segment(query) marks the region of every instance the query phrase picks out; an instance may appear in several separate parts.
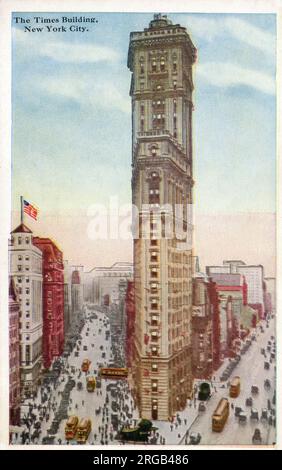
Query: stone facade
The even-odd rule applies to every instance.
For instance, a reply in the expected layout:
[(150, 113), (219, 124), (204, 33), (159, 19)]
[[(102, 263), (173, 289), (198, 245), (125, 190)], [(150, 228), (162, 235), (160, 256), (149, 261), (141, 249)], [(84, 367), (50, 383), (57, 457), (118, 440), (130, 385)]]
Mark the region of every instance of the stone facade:
[[(138, 211), (138, 216), (135, 220), (134, 261), (135, 308), (134, 356), (132, 373), (136, 399), (142, 418), (167, 420), (176, 412), (184, 408), (192, 390), (191, 361), (192, 274), (192, 262), (191, 231), (185, 210), (192, 202), (192, 94), (193, 90), (192, 67), (197, 53), (185, 28), (171, 23), (166, 16), (155, 15), (148, 28), (143, 31), (131, 33), (128, 57), (128, 66), (132, 74), (130, 93), (132, 100), (132, 200)], [(177, 213), (177, 206), (182, 204), (185, 209), (181, 214)]]

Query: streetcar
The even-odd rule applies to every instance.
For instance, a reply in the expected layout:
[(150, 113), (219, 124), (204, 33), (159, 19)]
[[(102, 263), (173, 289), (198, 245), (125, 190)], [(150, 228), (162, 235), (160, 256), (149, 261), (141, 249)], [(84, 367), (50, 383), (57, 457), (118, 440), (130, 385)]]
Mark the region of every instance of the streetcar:
[(82, 363), (82, 364), (81, 368), (83, 372), (88, 372), (91, 362), (89, 359), (84, 359)]
[(240, 392), (240, 378), (239, 376), (235, 376), (232, 380), (230, 385), (229, 394), (230, 397), (235, 398), (239, 396)]
[(96, 381), (95, 377), (91, 376), (89, 377), (87, 377), (87, 391), (90, 392), (94, 392), (96, 387)]
[(67, 421), (65, 427), (65, 439), (67, 440), (71, 440), (75, 437), (79, 420), (77, 416), (70, 416)]
[(84, 418), (80, 420), (80, 421), (77, 428), (76, 439), (78, 443), (84, 444), (87, 440), (91, 431), (92, 425), (91, 420), (86, 418)]
[(223, 429), (228, 418), (229, 414), (229, 403), (228, 399), (224, 398), (222, 398), (219, 402), (212, 416), (212, 430), (216, 432), (221, 432)]
[(126, 368), (120, 368), (110, 367), (106, 368), (103, 367), (99, 369), (99, 374), (101, 378), (120, 379), (129, 377), (128, 376), (128, 369)]

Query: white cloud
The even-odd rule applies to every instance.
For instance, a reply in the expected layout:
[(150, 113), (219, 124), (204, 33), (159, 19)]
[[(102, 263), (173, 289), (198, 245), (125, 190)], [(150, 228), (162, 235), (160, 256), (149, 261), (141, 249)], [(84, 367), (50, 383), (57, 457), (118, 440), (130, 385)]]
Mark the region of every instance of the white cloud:
[(77, 77), (61, 76), (59, 77), (46, 77), (36, 83), (41, 92), (63, 97), (64, 98), (73, 100), (83, 106), (96, 108), (117, 109), (127, 114), (131, 111), (130, 99), (125, 97), (121, 91), (113, 83), (104, 81), (103, 83), (92, 82), (88, 77)]
[(80, 43), (71, 43), (60, 41), (55, 41), (44, 35), (44, 40), (40, 35), (40, 40), (35, 40), (33, 34), (31, 37), (30, 33), (26, 33), (18, 29), (15, 29), (13, 38), (16, 46), (16, 50), (19, 50), (19, 56), (22, 51), (25, 57), (28, 55), (46, 57), (53, 59), (54, 61), (68, 63), (84, 63), (107, 62), (115, 62), (120, 58), (120, 54), (115, 50), (109, 47), (95, 44)]
[(227, 29), (233, 37), (248, 44), (248, 45), (260, 50), (268, 54), (274, 55), (276, 46), (275, 36), (270, 33), (259, 28), (249, 23), (238, 18), (233, 17), (229, 17), (225, 19), (225, 24)]
[(181, 16), (181, 24), (186, 25), (188, 31), (193, 37), (193, 35), (201, 37), (210, 42), (224, 35), (228, 35), (242, 42), (267, 54), (275, 55), (276, 39), (274, 35), (258, 27), (253, 25), (246, 21), (239, 18), (230, 16), (226, 17), (219, 15), (218, 18), (211, 18), (196, 16)]
[(273, 77), (265, 73), (243, 67), (230, 63), (209, 62), (207, 63), (198, 65), (196, 71), (197, 74), (211, 84), (220, 87), (231, 87), (241, 85), (246, 85), (268, 94), (275, 94), (275, 81)]

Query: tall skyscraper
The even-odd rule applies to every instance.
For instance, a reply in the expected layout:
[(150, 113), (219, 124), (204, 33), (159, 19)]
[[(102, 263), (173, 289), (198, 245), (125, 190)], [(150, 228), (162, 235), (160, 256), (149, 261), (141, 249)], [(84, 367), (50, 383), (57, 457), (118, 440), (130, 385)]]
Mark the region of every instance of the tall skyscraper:
[(53, 360), (62, 354), (64, 346), (64, 290), (63, 255), (61, 251), (50, 238), (33, 237), (33, 244), (39, 248), (42, 252), (43, 262), (43, 346), (42, 350), (43, 358), (43, 365), (45, 369), (49, 369)]
[(42, 302), (42, 251), (33, 244), (33, 235), (30, 229), (22, 223), (12, 232), (11, 241), (11, 246), (9, 247), (10, 257), (10, 273), (14, 281), (19, 297), (21, 317), (19, 326), (20, 340), (20, 360), (21, 390), (23, 394), (29, 396), (36, 391), (41, 379), (42, 359), (42, 329), (43, 325)]
[(166, 16), (157, 14), (144, 31), (131, 32), (128, 56), (128, 66), (132, 74), (130, 93), (132, 100), (132, 202), (138, 209), (138, 221), (139, 235), (134, 241), (135, 326), (134, 331), (134, 356), (132, 374), (136, 399), (142, 418), (167, 420), (178, 410), (185, 408), (187, 399), (191, 394), (192, 385), (191, 366), (192, 265), (192, 247), (189, 241), (191, 233), (187, 218), (186, 207), (192, 204), (192, 94), (193, 90), (192, 67), (196, 57), (196, 50), (185, 28), (171, 22)]

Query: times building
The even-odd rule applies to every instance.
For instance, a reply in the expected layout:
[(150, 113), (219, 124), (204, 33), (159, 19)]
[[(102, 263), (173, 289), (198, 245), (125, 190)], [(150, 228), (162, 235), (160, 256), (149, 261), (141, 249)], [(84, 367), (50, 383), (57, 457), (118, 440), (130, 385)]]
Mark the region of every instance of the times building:
[[(133, 345), (132, 375), (134, 394), (142, 418), (158, 420), (169, 420), (175, 412), (185, 409), (187, 400), (192, 394), (191, 355), (192, 277), (192, 246), (188, 241), (191, 237), (191, 227), (187, 218), (186, 207), (192, 204), (192, 188), (193, 184), (192, 169), (192, 94), (193, 90), (192, 67), (196, 57), (196, 50), (185, 28), (171, 22), (166, 16), (155, 15), (148, 28), (131, 34), (128, 54), (128, 66), (132, 74), (130, 92), (132, 100), (132, 202), (138, 209), (138, 236), (134, 236), (135, 319)], [(178, 207), (183, 207), (180, 218)]]

